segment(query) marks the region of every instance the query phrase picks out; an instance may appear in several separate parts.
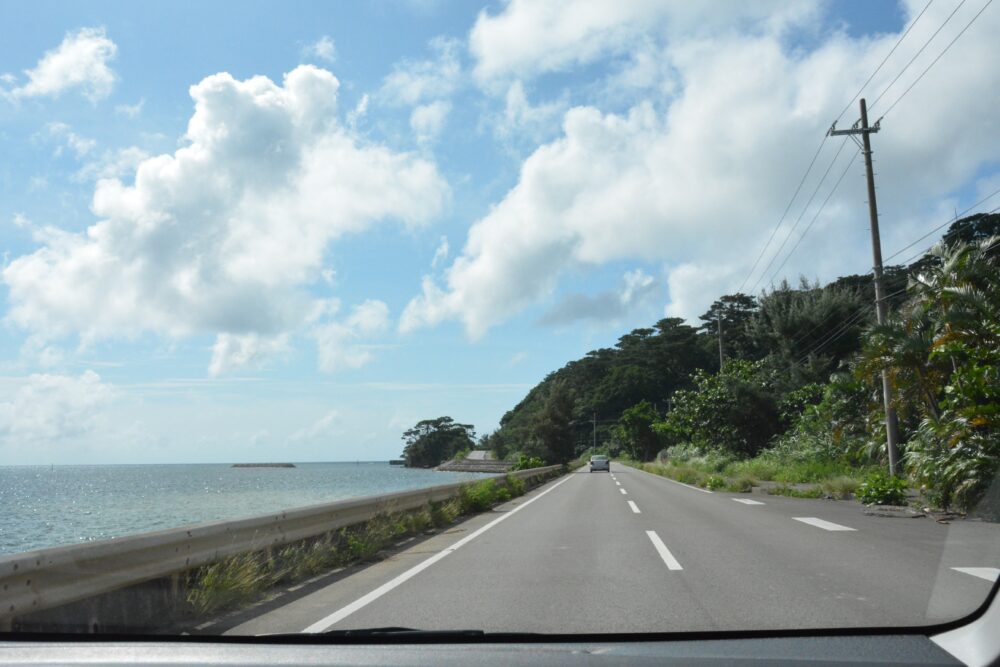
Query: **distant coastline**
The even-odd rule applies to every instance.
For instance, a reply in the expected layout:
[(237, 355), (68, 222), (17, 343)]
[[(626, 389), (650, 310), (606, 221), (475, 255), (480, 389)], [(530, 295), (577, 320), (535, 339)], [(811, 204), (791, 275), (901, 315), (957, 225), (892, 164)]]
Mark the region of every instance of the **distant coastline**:
[(230, 466), (234, 468), (295, 468), (296, 466), (291, 463), (237, 463)]

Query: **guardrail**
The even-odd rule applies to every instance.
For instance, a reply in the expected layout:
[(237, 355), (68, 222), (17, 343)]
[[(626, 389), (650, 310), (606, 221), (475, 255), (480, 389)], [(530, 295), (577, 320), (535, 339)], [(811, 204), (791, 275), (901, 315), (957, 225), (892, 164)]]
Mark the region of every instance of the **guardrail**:
[[(209, 522), (101, 541), (43, 549), (0, 557), (0, 620), (50, 609), (189, 570), (237, 554), (277, 547), (363, 522), (383, 513), (413, 510), (454, 497), (465, 482), (297, 508), (263, 516)], [(529, 483), (545, 478), (560, 470), (560, 465), (508, 473)], [(485, 478), (502, 479), (504, 474)]]

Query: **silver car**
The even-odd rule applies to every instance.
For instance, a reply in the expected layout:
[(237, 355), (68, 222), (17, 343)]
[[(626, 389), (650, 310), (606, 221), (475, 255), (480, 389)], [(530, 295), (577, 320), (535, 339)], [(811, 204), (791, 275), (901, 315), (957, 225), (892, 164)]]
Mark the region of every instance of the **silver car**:
[(610, 462), (607, 456), (599, 455), (595, 455), (590, 458), (590, 471), (591, 473), (597, 470), (602, 470), (610, 472)]

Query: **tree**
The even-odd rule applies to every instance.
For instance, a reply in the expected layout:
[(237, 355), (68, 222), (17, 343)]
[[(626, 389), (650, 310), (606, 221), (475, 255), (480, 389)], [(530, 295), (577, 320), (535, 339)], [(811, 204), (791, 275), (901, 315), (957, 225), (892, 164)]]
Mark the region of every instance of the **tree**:
[(615, 434), (620, 441), (631, 458), (640, 461), (649, 461), (656, 455), (660, 448), (660, 437), (653, 429), (652, 424), (658, 420), (658, 415), (653, 405), (648, 400), (643, 400), (622, 412)]
[(769, 444), (772, 437), (779, 432), (781, 425), (775, 396), (761, 364), (738, 360), (726, 361), (721, 372), (715, 375), (699, 370), (694, 375), (695, 389), (677, 391), (673, 397), (673, 408), (662, 422), (654, 423), (653, 430), (664, 437), (667, 444), (689, 444), (707, 451), (719, 451), (741, 457), (753, 456)]
[(436, 419), (422, 420), (403, 434), (402, 438), (406, 444), (404, 448), (403, 455), (407, 467), (434, 467), (450, 459), (458, 452), (473, 447), (475, 434), (473, 425), (456, 423), (451, 417), (445, 416)]
[(724, 356), (751, 360), (758, 358), (758, 353), (752, 340), (745, 329), (758, 307), (757, 298), (741, 293), (725, 295), (713, 303), (707, 312), (699, 317), (704, 323), (700, 328), (711, 340), (712, 345), (718, 345), (719, 322), (721, 319)]
[(556, 382), (551, 385), (549, 393), (541, 410), (534, 420), (534, 434), (541, 447), (544, 459), (549, 463), (565, 463), (572, 459), (575, 453), (575, 436), (572, 422), (574, 402), (572, 393), (564, 383)]

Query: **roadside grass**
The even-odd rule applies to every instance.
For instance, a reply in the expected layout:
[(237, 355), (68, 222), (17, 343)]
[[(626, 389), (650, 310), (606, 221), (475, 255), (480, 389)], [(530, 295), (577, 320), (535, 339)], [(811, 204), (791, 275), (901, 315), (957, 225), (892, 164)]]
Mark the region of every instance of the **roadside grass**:
[(199, 618), (248, 605), (264, 597), (275, 587), (293, 585), (325, 572), (360, 562), (378, 559), (381, 552), (404, 537), (451, 525), (463, 516), (480, 512), (525, 493), (527, 489), (524, 481), (509, 475), (498, 483), (496, 479), (483, 480), (463, 486), (456, 497), (417, 510), (377, 515), (370, 520), (276, 549), (238, 554), (188, 572), (187, 580), (187, 600), (190, 612)]
[(819, 487), (815, 487), (803, 489), (787, 486), (783, 484), (766, 490), (769, 495), (776, 495), (799, 498), (821, 498), (826, 495), (823, 489)]
[[(850, 499), (875, 468), (868, 466), (854, 466), (845, 462), (827, 461), (783, 461), (764, 455), (745, 460), (735, 460), (725, 457), (709, 455), (679, 459), (663, 459), (653, 462), (644, 462), (616, 459), (621, 463), (687, 484), (713, 490), (747, 493), (763, 482), (777, 483), (766, 491), (773, 495), (810, 498), (829, 496), (842, 499)], [(807, 489), (794, 487), (803, 484), (814, 485)]]

